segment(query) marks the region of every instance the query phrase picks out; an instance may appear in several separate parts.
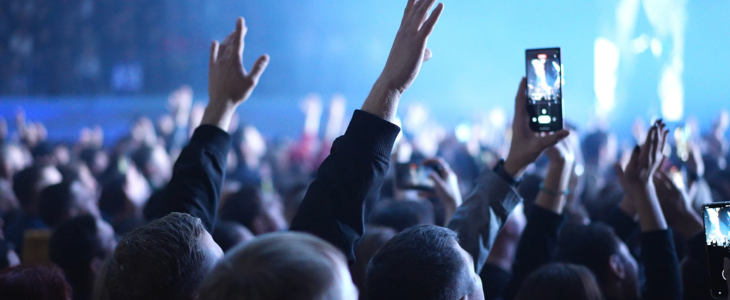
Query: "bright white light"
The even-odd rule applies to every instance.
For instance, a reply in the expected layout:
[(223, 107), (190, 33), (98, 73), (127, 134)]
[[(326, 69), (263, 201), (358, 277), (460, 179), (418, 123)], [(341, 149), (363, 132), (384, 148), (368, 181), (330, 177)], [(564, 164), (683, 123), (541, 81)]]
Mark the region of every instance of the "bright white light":
[(580, 176), (584, 174), (584, 166), (581, 164), (577, 164), (575, 167), (574, 171), (576, 176)]
[(489, 121), (491, 126), (496, 129), (502, 129), (506, 127), (507, 123), (507, 115), (505, 111), (500, 107), (493, 107), (495, 108), (491, 109), (488, 115)]
[(597, 100), (596, 111), (599, 116), (604, 116), (613, 109), (615, 100), (615, 90), (617, 79), (616, 73), (619, 62), (619, 50), (614, 44), (607, 39), (602, 37), (596, 39), (594, 46), (594, 88)]
[(632, 46), (632, 50), (637, 54), (642, 53), (649, 47), (649, 37), (644, 34), (641, 35), (641, 36), (633, 40)]
[(659, 98), (661, 99), (661, 105), (662, 117), (667, 121), (680, 121), (683, 116), (683, 84), (679, 74), (670, 66), (666, 66), (663, 71), (661, 77), (658, 89)]
[(662, 44), (658, 39), (654, 38), (651, 42), (651, 50), (654, 55), (654, 56), (659, 57), (662, 53)]
[(470, 139), (471, 135), (471, 130), (470, 126), (464, 123), (460, 123), (455, 129), (455, 135), (457, 140), (462, 143), (465, 143)]

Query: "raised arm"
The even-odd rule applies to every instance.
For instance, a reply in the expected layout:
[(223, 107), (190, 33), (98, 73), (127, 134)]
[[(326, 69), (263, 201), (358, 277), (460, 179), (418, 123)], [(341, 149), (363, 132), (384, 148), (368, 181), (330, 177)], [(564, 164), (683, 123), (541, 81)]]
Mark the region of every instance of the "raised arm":
[(545, 152), (549, 159), (549, 165), (548, 172), (537, 196), (534, 207), (527, 219), (527, 224), (517, 248), (512, 277), (505, 290), (505, 299), (512, 299), (516, 294), (523, 281), (535, 270), (548, 263), (552, 260), (556, 249), (559, 231), (564, 221), (563, 211), (566, 204), (566, 199), (571, 174), (575, 158), (573, 151), (565, 139)]
[(569, 132), (564, 130), (552, 134), (542, 135), (533, 132), (529, 127), (529, 118), (527, 110), (526, 87), (526, 79), (522, 77), (515, 100), (515, 113), (512, 128), (513, 132), (510, 150), (506, 161), (500, 161), (493, 170), (485, 169), (476, 181), (476, 186), (470, 195), (456, 211), (447, 227), (458, 233), (461, 246), (474, 257), (475, 269), (478, 274), (487, 258), (489, 252), (499, 231), (514, 207), (522, 201), (515, 188), (516, 188), (525, 169), (532, 163), (546, 150), (568, 136)]
[(269, 60), (267, 55), (262, 56), (255, 62), (250, 74), (245, 72), (242, 65), (243, 41), (247, 29), (243, 18), (239, 18), (235, 30), (219, 45), (217, 41), (212, 42), (209, 75), (209, 103), (205, 110), (200, 127), (196, 129), (188, 145), (184, 148), (175, 164), (172, 178), (165, 191), (163, 202), (163, 216), (171, 212), (184, 212), (200, 218), (207, 230), (211, 233), (215, 223), (218, 203), (225, 174), (226, 158), (231, 146), (230, 137), (226, 131), (236, 108), (248, 98), (255, 87)]
[(397, 34), (386, 66), (360, 111), (356, 111), (344, 135), (335, 140), (330, 154), (318, 169), (317, 178), (310, 186), (291, 225), (291, 230), (304, 231), (314, 234), (332, 243), (343, 251), (350, 262), (354, 262), (354, 247), (364, 233), (365, 228), (364, 224), (377, 198), (388, 168), (392, 147), (400, 129), (389, 121), (394, 119), (401, 94), (409, 87), (417, 75), (426, 52), (426, 42), (443, 9), (443, 5), (439, 4), (428, 19), (428, 13), (435, 0), (410, 1), (407, 5), (401, 26)]
[(645, 283), (643, 299), (680, 299), (682, 295), (681, 280), (678, 261), (674, 246), (673, 239), (659, 201), (653, 179), (657, 170), (664, 159), (663, 152), (668, 131), (664, 129), (665, 125), (659, 120), (652, 127), (647, 134), (646, 141), (641, 147), (636, 147), (623, 174), (619, 173), (619, 178), (626, 184), (625, 195), (632, 201), (639, 217), (639, 224), (641, 229), (642, 251), (641, 257), (644, 263)]

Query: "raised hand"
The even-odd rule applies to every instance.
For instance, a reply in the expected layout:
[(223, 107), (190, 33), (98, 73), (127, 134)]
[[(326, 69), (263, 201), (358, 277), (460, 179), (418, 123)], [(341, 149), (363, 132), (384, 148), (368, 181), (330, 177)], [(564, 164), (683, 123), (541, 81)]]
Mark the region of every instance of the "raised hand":
[(397, 33), (385, 67), (362, 108), (365, 111), (390, 121), (394, 120), (400, 96), (413, 82), (419, 73), (422, 63), (431, 58), (431, 52), (426, 47), (428, 38), (432, 32), (444, 8), (443, 4), (438, 4), (429, 17), (430, 8), (435, 4), (436, 0), (409, 0), (404, 13), (400, 27)]
[(247, 29), (243, 18), (239, 16), (235, 31), (219, 45), (218, 41), (214, 41), (211, 46), (209, 69), (209, 93), (210, 101), (202, 120), (202, 124), (210, 124), (218, 126), (223, 130), (227, 129), (233, 112), (237, 106), (247, 100), (258, 83), (260, 77), (268, 65), (269, 55), (263, 55), (255, 61), (250, 73), (247, 73), (242, 64), (244, 45), (244, 39)]
[(637, 146), (632, 153), (623, 175), (619, 175), (620, 180), (624, 186), (624, 196), (628, 201), (632, 202), (639, 216), (639, 221), (642, 232), (646, 232), (656, 230), (662, 230), (667, 228), (667, 224), (658, 199), (657, 192), (654, 186), (653, 178), (656, 171), (662, 163), (664, 159), (663, 151), (666, 143), (666, 138), (668, 131), (664, 129), (665, 125), (660, 120), (656, 121), (647, 134), (646, 141), (641, 147)]
[(402, 20), (401, 25), (397, 34), (384, 70), (381, 76), (390, 82), (392, 87), (402, 92), (406, 90), (414, 81), (418, 73), (423, 62), (428, 60), (431, 56), (430, 50), (426, 48), (427, 41), (435, 26), (443, 10), (443, 4), (438, 5), (430, 16), (428, 16), (431, 7), (435, 4), (435, 0), (409, 0)]
[(440, 200), (445, 206), (445, 219), (444, 223), (447, 224), (456, 210), (463, 202), (460, 190), (457, 176), (450, 167), (448, 163), (441, 158), (436, 158), (432, 159), (424, 160), (424, 165), (433, 165), (438, 166), (439, 174), (433, 173), (429, 175), (430, 179), (434, 181), (434, 195), (423, 195), (429, 197), (434, 196)]
[(664, 159), (663, 151), (666, 144), (666, 138), (669, 131), (665, 129), (665, 124), (659, 119), (651, 128), (647, 134), (645, 144), (634, 151), (624, 173), (629, 188), (636, 187), (643, 188), (653, 184), (651, 180), (654, 174), (661, 165)]
[(664, 215), (669, 226), (682, 235), (685, 239), (689, 239), (702, 230), (703, 226), (699, 215), (692, 209), (689, 198), (684, 190), (677, 185), (667, 173), (661, 171), (656, 173), (653, 179), (656, 193)]
[(527, 109), (526, 88), (526, 79), (522, 77), (515, 100), (515, 112), (512, 127), (512, 139), (509, 153), (504, 165), (504, 170), (515, 178), (521, 177), (528, 165), (532, 163), (547, 149), (555, 145), (569, 135), (569, 131), (563, 130), (549, 134), (541, 134), (533, 132), (529, 126), (529, 117)]

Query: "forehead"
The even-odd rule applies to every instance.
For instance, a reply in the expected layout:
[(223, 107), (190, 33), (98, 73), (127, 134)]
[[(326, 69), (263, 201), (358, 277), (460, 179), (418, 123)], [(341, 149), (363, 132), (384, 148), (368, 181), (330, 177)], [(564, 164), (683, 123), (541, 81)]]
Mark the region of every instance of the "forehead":
[(454, 247), (457, 248), (462, 257), (464, 262), (470, 271), (470, 273), (474, 273), (475, 272), (474, 265), (474, 260), (472, 256), (465, 250), (455, 241), (454, 242)]

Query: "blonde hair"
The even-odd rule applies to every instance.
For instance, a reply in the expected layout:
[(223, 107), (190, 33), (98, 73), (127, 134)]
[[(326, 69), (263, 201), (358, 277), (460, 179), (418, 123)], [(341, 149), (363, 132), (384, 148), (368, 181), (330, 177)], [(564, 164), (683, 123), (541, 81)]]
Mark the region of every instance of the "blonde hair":
[(339, 299), (341, 294), (338, 284), (347, 279), (341, 278), (339, 270), (347, 266), (345, 256), (332, 245), (312, 235), (292, 232), (279, 232), (262, 235), (250, 242), (240, 245), (233, 249), (215, 266), (201, 285), (198, 300), (209, 300), (245, 299), (254, 300), (272, 300), (285, 299), (318, 300)]

